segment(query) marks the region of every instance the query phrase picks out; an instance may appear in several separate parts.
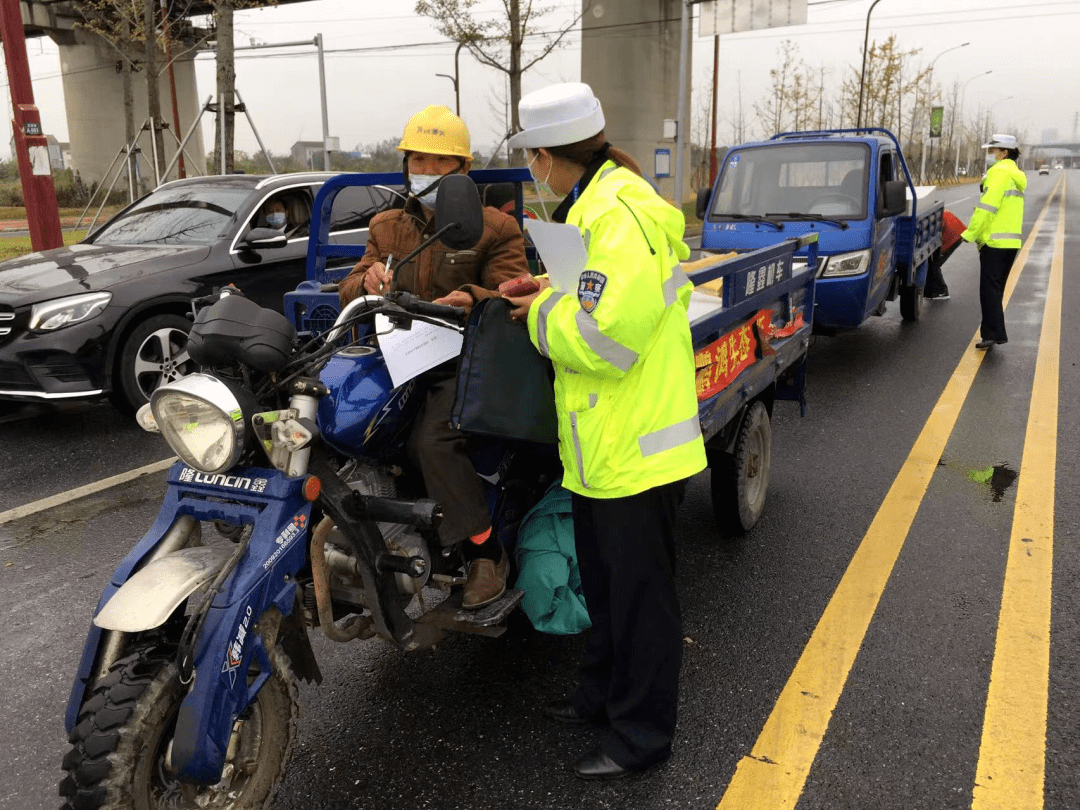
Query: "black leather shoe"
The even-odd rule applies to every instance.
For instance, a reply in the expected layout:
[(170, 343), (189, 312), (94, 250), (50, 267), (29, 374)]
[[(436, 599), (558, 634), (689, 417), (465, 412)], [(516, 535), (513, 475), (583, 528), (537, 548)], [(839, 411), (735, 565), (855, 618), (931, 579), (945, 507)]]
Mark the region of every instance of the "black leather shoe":
[(589, 717), (579, 713), (574, 702), (569, 699), (562, 699), (551, 702), (545, 705), (543, 711), (547, 716), (565, 724), (572, 725), (577, 725), (584, 724), (589, 722)]
[(997, 341), (990, 339), (982, 340), (976, 343), (975, 348), (980, 350), (991, 349), (995, 345)]
[(576, 775), (582, 779), (591, 780), (609, 780), (630, 776), (635, 771), (623, 767), (614, 762), (601, 748), (597, 746), (574, 764), (573, 768)]

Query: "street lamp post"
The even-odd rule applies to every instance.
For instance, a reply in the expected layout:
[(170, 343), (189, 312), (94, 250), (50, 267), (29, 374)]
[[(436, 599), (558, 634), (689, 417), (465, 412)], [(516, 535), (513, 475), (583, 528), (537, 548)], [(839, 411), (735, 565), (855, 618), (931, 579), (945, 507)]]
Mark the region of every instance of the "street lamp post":
[(864, 89), (868, 46), (868, 36), (870, 16), (874, 8), (881, 0), (874, 0), (869, 9), (867, 14), (864, 38), (862, 67), (860, 77), (858, 109), (857, 113), (856, 130), (862, 127), (862, 120)]
[[(970, 45), (969, 41), (941, 52), (931, 60), (928, 70), (928, 83), (930, 88), (931, 100), (933, 92), (932, 75), (934, 65), (940, 57), (949, 52)], [(926, 143), (929, 138), (925, 135), (921, 141), (921, 150), (920, 182), (925, 184)], [(916, 85), (916, 93), (915, 108), (917, 113), (918, 108), (919, 92), (919, 85)]]
[(957, 139), (957, 148), (954, 169), (954, 177), (958, 176), (959, 164), (960, 148), (962, 140), (963, 127), (962, 116), (963, 104), (967, 85), (975, 79), (991, 74), (993, 70), (989, 70), (985, 72), (969, 78), (964, 84), (962, 88), (961, 101), (958, 112), (959, 128), (959, 136)]
[(447, 78), (451, 80), (453, 84), (455, 93), (455, 114), (460, 115), (459, 71), (459, 57), (461, 48), (467, 44), (466, 42), (460, 42), (455, 50), (454, 67), (454, 76), (438, 73), (434, 75)]

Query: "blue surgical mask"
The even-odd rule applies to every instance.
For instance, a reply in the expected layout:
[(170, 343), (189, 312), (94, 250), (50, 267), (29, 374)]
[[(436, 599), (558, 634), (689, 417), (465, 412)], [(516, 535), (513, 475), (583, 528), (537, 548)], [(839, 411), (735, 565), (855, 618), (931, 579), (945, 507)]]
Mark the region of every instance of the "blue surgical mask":
[(434, 208), (438, 189), (437, 185), (429, 191), (427, 190), (442, 179), (442, 175), (410, 175), (409, 180), (409, 185), (410, 193), (419, 200), (422, 205), (428, 208)]
[(269, 226), (276, 229), (282, 229), (286, 224), (287, 218), (285, 212), (274, 212), (267, 214), (266, 220)]

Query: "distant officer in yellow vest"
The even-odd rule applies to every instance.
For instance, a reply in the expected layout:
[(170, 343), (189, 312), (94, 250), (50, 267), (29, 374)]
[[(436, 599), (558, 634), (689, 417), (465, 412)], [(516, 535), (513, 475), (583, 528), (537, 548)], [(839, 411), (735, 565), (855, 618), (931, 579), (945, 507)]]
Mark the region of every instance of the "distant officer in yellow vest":
[(574, 697), (546, 706), (546, 714), (567, 723), (599, 722), (609, 727), (603, 742), (573, 765), (578, 777), (609, 780), (644, 770), (669, 757), (675, 728), (682, 645), (681, 618), (674, 580), (676, 510), (687, 478), (707, 466), (697, 407), (692, 343), (687, 314), (692, 285), (679, 266), (690, 252), (682, 240), (685, 224), (682, 212), (657, 195), (630, 156), (605, 141), (603, 109), (587, 84), (570, 83), (551, 86), (523, 97), (518, 105), (522, 130), (510, 139), (511, 148), (525, 148), (533, 177), (564, 198), (552, 218), (579, 228), (585, 243), (588, 261), (575, 290), (544, 289), (526, 298), (512, 298), (512, 316), (526, 321), (533, 344), (553, 362), (564, 487), (571, 491), (575, 538), (585, 599), (592, 625)]
[(1024, 211), (1024, 194), (1028, 179), (1015, 163), (1020, 155), (1016, 138), (1010, 135), (995, 134), (985, 146), (995, 161), (986, 173), (981, 186), (982, 195), (967, 228), (961, 235), (962, 240), (976, 243), (980, 258), (980, 299), (982, 318), (978, 349), (991, 349), (994, 345), (1008, 342), (1003, 313), (1004, 288), (1013, 262), (1022, 243), (1021, 234)]

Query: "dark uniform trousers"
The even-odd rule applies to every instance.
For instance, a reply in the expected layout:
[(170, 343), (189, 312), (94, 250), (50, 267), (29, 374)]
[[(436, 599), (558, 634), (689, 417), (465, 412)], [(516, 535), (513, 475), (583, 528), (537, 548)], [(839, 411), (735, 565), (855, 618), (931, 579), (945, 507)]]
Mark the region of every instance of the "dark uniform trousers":
[(453, 545), (490, 527), (490, 515), (484, 486), (467, 454), (466, 439), (462, 432), (449, 426), (456, 388), (456, 373), (441, 366), (422, 375), (417, 384), (427, 386), (427, 393), (408, 440), (408, 453), (420, 469), (428, 496), (442, 505), (445, 514), (438, 530), (442, 545)]
[(677, 718), (678, 682), (682, 653), (681, 616), (674, 577), (676, 511), (686, 486), (683, 480), (623, 498), (601, 499), (572, 495), (575, 538), (584, 597), (592, 624), (582, 661), (579, 687), (574, 699), (580, 714), (608, 721), (609, 733), (603, 747), (606, 754), (623, 768), (643, 768), (669, 756)]
[(1018, 252), (1017, 248), (996, 248), (984, 246), (979, 250), (980, 266), (980, 300), (982, 316), (980, 335), (983, 340), (1007, 341), (1003, 309), (1003, 299), (1005, 287), (1012, 265)]

